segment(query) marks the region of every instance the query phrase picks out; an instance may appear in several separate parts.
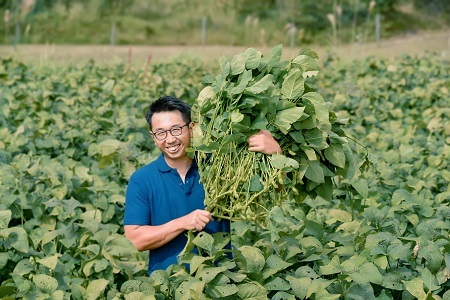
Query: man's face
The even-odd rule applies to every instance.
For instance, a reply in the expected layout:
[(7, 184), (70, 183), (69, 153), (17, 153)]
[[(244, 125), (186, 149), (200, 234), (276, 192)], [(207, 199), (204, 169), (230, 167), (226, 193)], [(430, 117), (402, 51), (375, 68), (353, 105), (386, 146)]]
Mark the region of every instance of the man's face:
[[(193, 123), (188, 124), (184, 121), (180, 112), (178, 111), (171, 111), (167, 112), (163, 112), (155, 113), (152, 117), (152, 136), (158, 149), (163, 153), (166, 159), (175, 160), (187, 157), (186, 148), (190, 147), (190, 143), (192, 136), (192, 131)], [(180, 128), (181, 126), (181, 135), (174, 136), (167, 130), (171, 130), (175, 134), (180, 133)], [(162, 135), (163, 138), (166, 133), (165, 139), (160, 140), (156, 137)]]

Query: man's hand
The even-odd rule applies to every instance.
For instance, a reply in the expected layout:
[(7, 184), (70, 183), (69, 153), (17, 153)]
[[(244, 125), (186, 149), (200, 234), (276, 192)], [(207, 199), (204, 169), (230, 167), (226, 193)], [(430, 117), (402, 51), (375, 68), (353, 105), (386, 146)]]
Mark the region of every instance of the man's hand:
[(281, 148), (277, 141), (274, 139), (270, 131), (266, 130), (260, 130), (259, 132), (249, 137), (247, 141), (249, 145), (249, 151), (256, 152), (260, 152), (266, 154), (273, 154), (277, 153), (282, 154)]
[(188, 230), (192, 230), (201, 231), (205, 228), (206, 224), (213, 220), (212, 216), (211, 215), (209, 211), (203, 210), (198, 209), (194, 211), (183, 217), (183, 221), (185, 229)]

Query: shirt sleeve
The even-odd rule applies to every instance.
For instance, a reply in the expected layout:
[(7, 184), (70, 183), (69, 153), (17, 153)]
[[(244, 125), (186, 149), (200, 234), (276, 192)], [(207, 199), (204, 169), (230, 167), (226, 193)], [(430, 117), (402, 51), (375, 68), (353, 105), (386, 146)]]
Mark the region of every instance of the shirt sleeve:
[(124, 217), (124, 225), (151, 225), (151, 214), (150, 195), (150, 191), (144, 187), (148, 186), (143, 182), (136, 176), (131, 176), (126, 192), (125, 208)]

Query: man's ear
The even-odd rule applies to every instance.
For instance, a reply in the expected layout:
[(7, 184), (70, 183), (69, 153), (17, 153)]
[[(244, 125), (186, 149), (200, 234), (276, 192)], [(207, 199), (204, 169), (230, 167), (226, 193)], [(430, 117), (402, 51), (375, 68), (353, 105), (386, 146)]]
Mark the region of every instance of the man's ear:
[(194, 134), (193, 135), (193, 131), (195, 124), (196, 123), (192, 122), (189, 124), (189, 128), (190, 138), (193, 138)]
[(149, 133), (153, 141), (155, 141), (155, 139), (153, 134), (151, 130), (152, 129), (149, 129)]

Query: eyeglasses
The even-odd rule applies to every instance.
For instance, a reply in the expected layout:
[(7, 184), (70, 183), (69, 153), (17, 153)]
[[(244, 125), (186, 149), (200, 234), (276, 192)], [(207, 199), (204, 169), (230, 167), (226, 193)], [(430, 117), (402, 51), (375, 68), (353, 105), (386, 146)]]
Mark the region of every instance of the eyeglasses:
[(165, 140), (169, 131), (172, 136), (179, 136), (184, 132), (182, 131), (183, 127), (190, 125), (189, 124), (188, 122), (186, 125), (174, 127), (169, 130), (153, 132), (152, 133), (155, 138), (156, 139), (160, 141)]

